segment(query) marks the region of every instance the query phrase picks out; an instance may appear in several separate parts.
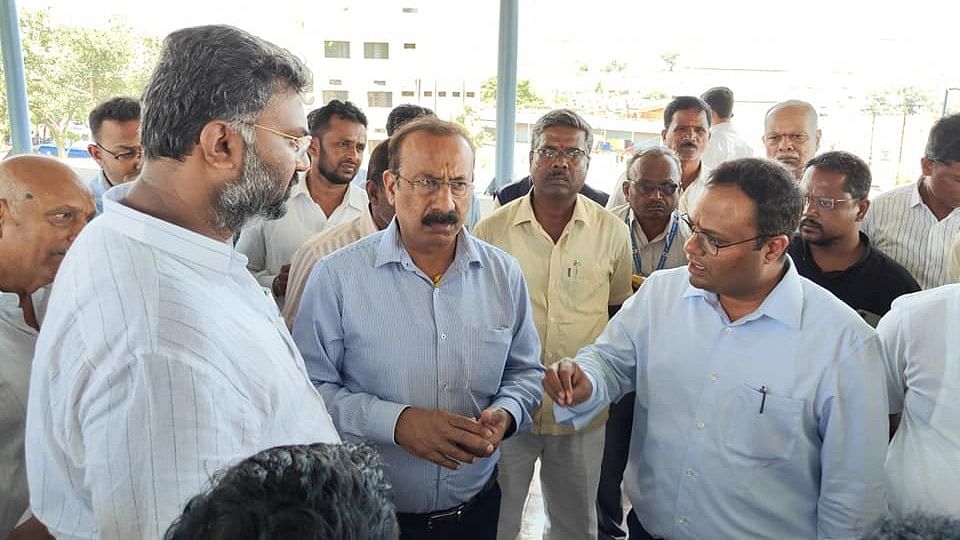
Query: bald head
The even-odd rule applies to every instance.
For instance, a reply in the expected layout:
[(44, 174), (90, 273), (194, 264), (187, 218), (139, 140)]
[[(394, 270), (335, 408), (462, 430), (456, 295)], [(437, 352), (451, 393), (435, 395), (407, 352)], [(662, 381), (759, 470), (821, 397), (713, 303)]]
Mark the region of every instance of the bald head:
[(52, 281), (67, 249), (95, 212), (92, 196), (73, 170), (56, 159), (32, 155), (22, 155), (0, 161), (0, 290), (28, 294)]
[(818, 115), (813, 106), (805, 101), (789, 100), (774, 105), (766, 114), (763, 141), (768, 158), (778, 161), (790, 171), (798, 181), (802, 176), (804, 165), (815, 155), (820, 143), (821, 134), (818, 124)]

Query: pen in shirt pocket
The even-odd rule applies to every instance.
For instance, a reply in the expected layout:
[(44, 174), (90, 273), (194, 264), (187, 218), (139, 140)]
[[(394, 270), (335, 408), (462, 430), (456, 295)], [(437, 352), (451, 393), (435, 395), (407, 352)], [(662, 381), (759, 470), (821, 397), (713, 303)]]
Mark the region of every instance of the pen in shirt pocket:
[(768, 386), (763, 385), (759, 388), (754, 388), (754, 390), (762, 394), (759, 410), (759, 414), (763, 414), (765, 408), (765, 404), (766, 398), (769, 392)]
[(573, 260), (572, 266), (568, 267), (567, 272), (567, 277), (573, 279), (577, 279), (579, 276), (580, 270), (582, 266), (578, 258)]

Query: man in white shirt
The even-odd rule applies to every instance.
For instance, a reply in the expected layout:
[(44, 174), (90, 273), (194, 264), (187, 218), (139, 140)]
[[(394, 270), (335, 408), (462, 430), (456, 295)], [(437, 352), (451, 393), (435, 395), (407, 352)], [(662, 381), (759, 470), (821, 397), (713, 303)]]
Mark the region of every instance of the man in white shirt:
[(368, 174), (365, 189), (369, 199), (368, 212), (352, 221), (326, 229), (308, 239), (295, 253), (292, 259), (285, 304), (282, 311), (287, 326), (292, 329), (307, 280), (317, 261), (336, 250), (366, 236), (385, 229), (393, 219), (395, 212), (394, 208), (387, 198), (382, 174), (388, 169), (388, 139), (380, 143), (371, 153), (367, 168)]
[(861, 230), (870, 237), (874, 245), (908, 270), (923, 288), (934, 288), (950, 282), (947, 252), (951, 242), (960, 232), (960, 113), (940, 118), (931, 129), (921, 163), (922, 175), (916, 182), (889, 190), (872, 200), (871, 210), (862, 223)]
[(351, 102), (332, 100), (326, 105), (310, 112), (307, 119), (312, 140), (309, 147), (310, 167), (291, 192), (286, 215), (276, 220), (256, 220), (244, 228), (237, 243), (237, 250), (247, 256), (249, 269), (261, 285), (270, 289), (282, 309), (289, 276), (290, 263), (295, 252), (309, 237), (326, 228), (350, 221), (366, 213), (368, 200), (365, 191), (350, 183), (361, 167), (367, 139), (366, 133), (367, 117)]
[(734, 100), (733, 92), (728, 87), (714, 87), (703, 93), (700, 97), (710, 106), (712, 125), (710, 132), (710, 140), (701, 158), (707, 169), (713, 169), (724, 161), (754, 156), (754, 151), (751, 145), (737, 133), (732, 123)]
[(169, 35), (143, 95), (142, 140), (146, 159), (139, 179), (105, 194), (104, 211), (77, 239), (59, 271), (36, 349), (28, 403), (26, 449), (32, 510), (57, 538), (159, 539), (190, 498), (201, 491), (216, 471), (264, 449), (280, 445), (340, 441), (323, 402), (309, 381), (304, 364), (275, 306), (246, 269), (246, 259), (230, 246), (234, 233), (251, 217), (279, 218), (284, 213), (291, 184), (308, 165), (304, 152), (309, 142), (299, 94), (310, 82), (309, 70), (289, 52), (238, 29), (220, 25), (181, 29)]
[(549, 367), (544, 388), (556, 401), (557, 419), (579, 425), (628, 392), (637, 391), (625, 490), (643, 527), (653, 536), (674, 539), (715, 538), (861, 538), (884, 514), (883, 463), (887, 441), (885, 393), (877, 334), (858, 315), (830, 293), (800, 276), (787, 253), (789, 239), (798, 226), (802, 195), (786, 170), (766, 160), (748, 158), (725, 162), (712, 172), (703, 196), (689, 218), (693, 234), (684, 245), (689, 267), (655, 272), (613, 318), (595, 343), (580, 350), (575, 358)]
[(887, 501), (893, 515), (903, 516), (919, 511), (960, 517), (960, 497), (956, 494), (960, 480), (960, 333), (960, 283), (899, 297), (877, 327), (884, 353), (892, 438), (886, 459)]
[(821, 131), (818, 126), (818, 114), (810, 103), (799, 100), (789, 100), (775, 104), (769, 109), (765, 117), (765, 127), (763, 142), (768, 159), (776, 160), (788, 169), (799, 184), (802, 177), (806, 163), (817, 154), (821, 138)]
[[(664, 128), (661, 134), (664, 145), (674, 151), (681, 161), (681, 177), (678, 203), (679, 213), (686, 213), (693, 207), (702, 191), (710, 169), (702, 162), (702, 155), (710, 140), (711, 114), (709, 106), (700, 98), (693, 96), (678, 96), (667, 105), (664, 111)], [(622, 190), (615, 188), (606, 206), (609, 209), (620, 207), (627, 202)]]
[[(29, 506), (24, 450), (24, 433), (30, 372), (41, 316), (41, 306), (35, 305), (34, 300), (53, 279), (67, 250), (80, 231), (95, 214), (94, 200), (76, 174), (64, 164), (52, 158), (26, 155), (13, 157), (0, 162), (0, 352), (0, 481), (0, 538), (7, 538)], [(17, 528), (17, 532), (25, 534), (27, 529), (43, 527), (33, 519)]]

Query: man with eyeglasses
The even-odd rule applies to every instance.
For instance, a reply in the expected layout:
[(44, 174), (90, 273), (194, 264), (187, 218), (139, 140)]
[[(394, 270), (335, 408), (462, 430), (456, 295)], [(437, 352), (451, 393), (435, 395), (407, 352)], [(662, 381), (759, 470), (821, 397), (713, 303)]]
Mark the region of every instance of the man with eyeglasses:
[(365, 190), (351, 183), (361, 167), (367, 139), (366, 135), (367, 119), (364, 113), (352, 103), (332, 100), (324, 106), (309, 112), (307, 119), (311, 137), (305, 149), (310, 159), (310, 167), (291, 189), (287, 213), (279, 219), (258, 219), (244, 227), (237, 242), (237, 250), (248, 257), (248, 267), (260, 284), (271, 291), (281, 309), (284, 305), (292, 258), (297, 249), (313, 235), (328, 228), (352, 221), (367, 212), (368, 198)]
[(259, 451), (280, 445), (340, 442), (323, 401), (310, 382), (303, 361), (273, 301), (266, 296), (231, 243), (235, 233), (252, 217), (282, 217), (296, 172), (307, 170), (304, 139), (307, 135), (301, 93), (311, 84), (307, 66), (286, 50), (231, 26), (212, 25), (177, 30), (166, 37), (155, 69), (143, 93), (142, 139), (145, 159), (139, 178), (104, 194), (104, 212), (77, 237), (60, 267), (36, 346), (29, 395), (25, 448), (32, 511), (57, 539), (159, 539), (193, 496), (201, 492), (215, 472)]
[(924, 154), (920, 161), (922, 175), (916, 182), (893, 188), (876, 197), (872, 202), (871, 210), (861, 227), (876, 247), (904, 266), (925, 290), (950, 283), (947, 252), (951, 242), (960, 232), (960, 113), (940, 118), (930, 130)]
[(94, 197), (97, 213), (102, 213), (102, 198), (104, 193), (112, 187), (135, 180), (140, 171), (143, 151), (140, 138), (140, 117), (141, 109), (139, 101), (133, 98), (120, 96), (109, 99), (100, 104), (89, 113), (88, 122), (94, 142), (87, 147), (89, 153), (101, 168), (100, 173), (89, 182), (89, 187)]
[[(573, 353), (600, 334), (610, 315), (632, 294), (630, 244), (627, 225), (579, 192), (588, 172), (593, 135), (590, 125), (574, 111), (559, 108), (542, 116), (533, 126), (529, 159), (533, 187), (529, 194), (498, 209), (476, 226), (476, 235), (517, 257), (530, 290), (534, 318), (542, 346), (541, 361), (546, 367)], [(504, 502), (500, 517), (499, 538), (513, 540), (521, 530), (523, 507), (538, 459), (548, 524), (544, 539), (593, 539), (597, 536), (596, 497), (603, 451), (605, 414), (578, 430), (555, 423), (550, 399), (546, 399), (534, 414), (533, 429), (504, 443), (500, 464)]]
[(776, 104), (767, 111), (765, 118), (765, 128), (763, 142), (767, 157), (780, 163), (789, 170), (798, 183), (803, 175), (805, 165), (817, 152), (821, 138), (821, 131), (818, 126), (818, 115), (813, 106), (807, 102), (799, 100), (789, 100)]
[(871, 207), (868, 198), (871, 184), (871, 175), (868, 165), (855, 155), (840, 151), (833, 151), (819, 155), (808, 162), (801, 183), (801, 190), (804, 195), (804, 210), (801, 218), (799, 232), (793, 237), (788, 251), (800, 274), (828, 290), (860, 314), (874, 328), (881, 317), (888, 311), (893, 300), (902, 295), (920, 290), (919, 286), (908, 271), (873, 246), (868, 236), (859, 230), (859, 226)]
[(654, 272), (611, 321), (595, 343), (580, 350), (575, 357), (549, 367), (544, 390), (556, 400), (555, 413), (560, 421), (582, 426), (627, 392), (637, 392), (625, 490), (647, 535), (631, 533), (631, 538), (859, 538), (871, 530), (885, 512), (883, 469), (887, 438), (886, 404), (880, 346), (875, 331), (832, 294), (800, 276), (786, 252), (802, 210), (802, 197), (792, 176), (782, 167), (767, 160), (747, 158), (725, 162), (712, 172), (703, 195), (687, 219), (693, 234), (684, 245), (688, 267)]
[(292, 333), (305, 358), (309, 375), (329, 406), (335, 423), (345, 437), (366, 439), (382, 453), (403, 539), (494, 540), (501, 505), (496, 468), (502, 440), (530, 429), (532, 413), (542, 397), (540, 350), (523, 275), (515, 258), (471, 236), (463, 226), (474, 184), (475, 148), (463, 127), (430, 116), (406, 123), (389, 139), (387, 171), (383, 175), (388, 197), (397, 215), (385, 230), (372, 234), (321, 259), (310, 274)]

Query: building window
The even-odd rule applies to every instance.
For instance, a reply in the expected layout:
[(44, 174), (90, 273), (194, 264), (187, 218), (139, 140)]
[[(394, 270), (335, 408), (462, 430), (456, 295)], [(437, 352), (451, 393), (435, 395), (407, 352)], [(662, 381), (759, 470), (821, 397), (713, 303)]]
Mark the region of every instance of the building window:
[(474, 98), (475, 96), (475, 92), (466, 92), (466, 97), (469, 98)]
[(447, 93), (446, 91), (439, 91), (438, 93), (438, 97), (446, 97)]
[(392, 92), (376, 91), (368, 92), (368, 106), (372, 107), (389, 108), (393, 107), (392, 98)]
[(418, 13), (418, 8), (412, 7), (403, 7), (402, 9), (402, 13)]
[(348, 91), (340, 90), (324, 90), (322, 93), (322, 97), (324, 104), (328, 103), (335, 99), (341, 101), (348, 101)]
[(383, 86), (387, 85), (385, 80), (375, 80), (373, 81), (374, 85)]
[(461, 97), (461, 92), (457, 91), (453, 91), (455, 92), (452, 92), (452, 97)]
[(433, 92), (431, 91), (424, 91), (423, 93), (424, 97), (431, 97), (433, 96)]
[(404, 97), (413, 97), (415, 96), (415, 92), (413, 91), (401, 91), (401, 96)]
[(342, 80), (338, 79), (331, 79), (328, 81), (330, 85), (337, 86), (342, 85)]
[(324, 41), (324, 54), (326, 58), (350, 58), (350, 43), (347, 41)]
[(364, 42), (364, 58), (369, 59), (389, 59), (389, 43), (381, 42)]
[(416, 43), (404, 43), (404, 49), (416, 49)]

